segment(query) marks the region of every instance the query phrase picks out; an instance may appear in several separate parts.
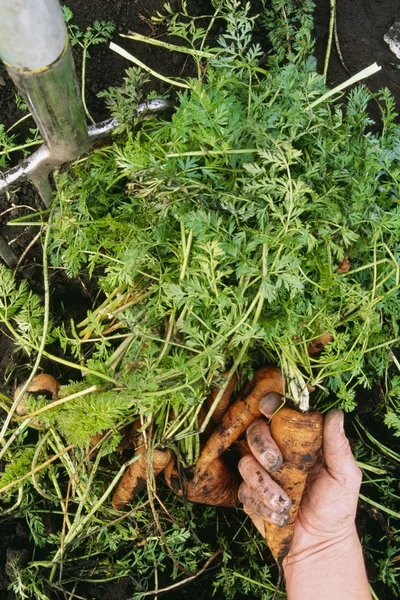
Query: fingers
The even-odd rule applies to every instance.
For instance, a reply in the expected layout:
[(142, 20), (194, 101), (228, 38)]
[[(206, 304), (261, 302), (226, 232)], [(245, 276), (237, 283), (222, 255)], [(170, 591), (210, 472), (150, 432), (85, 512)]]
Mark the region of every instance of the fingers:
[[(268, 425), (264, 419), (257, 419), (247, 428), (247, 440), (251, 451), (259, 462), (267, 471), (272, 472), (279, 470), (282, 466), (283, 460), (280, 450), (272, 438), (269, 429)], [(266, 417), (270, 418), (281, 404), (281, 395), (277, 393), (269, 393), (260, 401), (260, 410)]]
[(262, 537), (265, 537), (265, 524), (267, 520), (262, 517), (255, 515), (254, 513), (249, 506), (245, 505), (243, 507), (244, 511), (251, 519), (253, 523), (258, 530)]
[(325, 465), (330, 475), (340, 483), (345, 484), (349, 484), (356, 489), (359, 489), (361, 482), (361, 472), (356, 463), (350, 447), (349, 442), (344, 432), (343, 420), (344, 416), (341, 410), (335, 409), (328, 412), (325, 417), (324, 426), (323, 450)]
[(279, 470), (283, 463), (282, 455), (278, 447), (271, 436), (268, 424), (264, 419), (257, 419), (247, 428), (247, 442), (252, 453), (261, 465), (269, 472), (273, 472)]
[(280, 512), (274, 511), (267, 507), (246, 483), (242, 483), (239, 489), (238, 494), (239, 500), (243, 503), (245, 512), (253, 519), (258, 517), (264, 521), (267, 521), (276, 525), (281, 526), (285, 525), (288, 521), (290, 515), (286, 512)]
[(271, 518), (271, 512), (280, 515), (283, 513), (288, 512), (292, 504), (288, 496), (277, 483), (273, 480), (252, 455), (247, 455), (240, 460), (239, 465), (239, 470), (244, 480), (244, 485), (241, 485), (239, 499), (245, 504), (251, 507), (256, 514), (270, 520)]
[(282, 397), (279, 393), (271, 392), (262, 398), (259, 405), (260, 410), (267, 418), (271, 418), (277, 409), (281, 406), (282, 402)]
[[(247, 429), (247, 442), (252, 453), (245, 456), (239, 461), (239, 470), (244, 480), (239, 489), (239, 499), (243, 504), (244, 510), (250, 517), (261, 534), (265, 535), (264, 521), (280, 526), (285, 525), (288, 521), (290, 508), (292, 504), (289, 498), (276, 482), (272, 480), (267, 471), (271, 472), (279, 470), (282, 466), (283, 460), (281, 453), (271, 436), (267, 422), (261, 418), (253, 422)], [(281, 404), (281, 395), (277, 393), (269, 393), (260, 401), (260, 410), (266, 417), (270, 418)]]

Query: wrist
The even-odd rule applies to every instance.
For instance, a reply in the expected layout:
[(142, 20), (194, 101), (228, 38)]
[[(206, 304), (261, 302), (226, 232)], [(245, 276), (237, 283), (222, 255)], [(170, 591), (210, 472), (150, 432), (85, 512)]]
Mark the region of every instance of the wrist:
[(338, 536), (327, 539), (318, 539), (317, 537), (313, 543), (308, 542), (302, 544), (303, 548), (298, 548), (298, 544), (296, 544), (297, 547), (289, 552), (283, 563), (283, 568), (284, 572), (289, 571), (298, 565), (304, 566), (305, 564), (310, 563), (314, 564), (320, 561), (325, 563), (327, 556), (332, 560), (342, 560), (342, 557), (350, 552), (358, 551), (362, 552), (361, 546), (355, 525), (347, 531)]
[(347, 535), (329, 540), (318, 540), (315, 544), (304, 548), (298, 552), (290, 552), (283, 564), (283, 568), (286, 585), (288, 600), (334, 600), (338, 598), (356, 600), (371, 600), (361, 546), (355, 526)]

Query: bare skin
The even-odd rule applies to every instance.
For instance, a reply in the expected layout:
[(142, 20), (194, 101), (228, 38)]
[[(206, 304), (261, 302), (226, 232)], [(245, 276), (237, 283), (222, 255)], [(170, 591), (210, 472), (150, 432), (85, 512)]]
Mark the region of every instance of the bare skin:
[[(366, 600), (371, 599), (360, 543), (355, 526), (358, 495), (361, 483), (361, 472), (357, 466), (343, 428), (343, 412), (335, 409), (326, 414), (324, 424), (323, 458), (310, 475), (296, 523), (294, 536), (289, 553), (283, 564), (288, 600)], [(268, 424), (265, 419), (258, 419), (247, 429), (247, 440), (252, 453), (242, 458), (239, 464), (239, 469), (244, 480), (239, 490), (239, 497), (247, 512), (260, 532), (264, 536), (264, 520), (280, 525), (285, 523), (290, 502), (286, 494), (271, 478), (267, 473), (279, 469), (282, 463), (282, 457), (269, 432)], [(265, 417), (270, 418), (282, 402), (278, 394), (268, 394), (259, 405)]]

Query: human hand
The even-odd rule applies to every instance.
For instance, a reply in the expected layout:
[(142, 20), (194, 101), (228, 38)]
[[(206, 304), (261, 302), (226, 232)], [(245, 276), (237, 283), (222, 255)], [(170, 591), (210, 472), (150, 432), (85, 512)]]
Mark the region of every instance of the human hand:
[[(288, 557), (284, 560), (284, 566), (303, 559), (328, 546), (356, 535), (355, 523), (358, 495), (361, 482), (361, 472), (356, 464), (343, 428), (343, 412), (336, 409), (327, 413), (324, 423), (323, 444), (323, 458), (310, 473), (300, 507), (295, 526), (295, 530)], [(245, 511), (251, 518), (264, 537), (264, 520), (283, 526), (287, 520), (291, 503), (289, 497), (272, 479), (269, 474), (279, 469), (282, 464), (282, 456), (270, 434), (267, 421), (262, 418), (257, 420), (247, 429), (247, 440), (252, 453), (242, 458), (239, 464), (239, 470), (244, 480), (239, 490), (239, 499), (243, 502)], [(261, 412), (269, 419), (281, 403), (280, 395), (270, 393), (260, 404)]]

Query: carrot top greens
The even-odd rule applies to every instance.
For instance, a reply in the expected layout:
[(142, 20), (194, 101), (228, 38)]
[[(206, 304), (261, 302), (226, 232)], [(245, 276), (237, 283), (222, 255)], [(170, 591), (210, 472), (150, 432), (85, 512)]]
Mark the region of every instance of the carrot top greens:
[[(214, 46), (209, 48), (204, 30), (188, 25), (179, 29), (175, 18), (168, 15), (171, 32), (182, 36), (198, 69), (198, 77), (185, 80), (188, 89), (177, 88), (176, 110), (170, 119), (151, 118), (111, 146), (94, 153), (59, 178), (51, 245), (52, 264), (64, 267), (74, 276), (85, 270), (101, 272), (100, 286), (114, 303), (115, 295), (131, 294), (132, 299), (116, 314), (119, 335), (126, 336), (117, 375), (122, 391), (127, 388), (146, 415), (154, 415), (154, 393), (160, 400), (158, 411), (189, 410), (188, 426), (194, 428), (191, 419), (215, 376), (228, 367), (247, 375), (258, 365), (270, 362), (281, 365), (287, 374), (297, 367), (306, 381), (320, 392), (313, 400), (323, 406), (325, 394), (333, 391), (335, 404), (351, 412), (355, 407), (355, 387), (368, 386), (389, 367), (389, 350), (399, 337), (397, 322), (399, 310), (399, 208), (398, 204), (399, 134), (393, 100), (387, 89), (375, 96), (382, 113), (381, 131), (372, 133), (367, 109), (372, 96), (364, 86), (351, 89), (344, 105), (337, 104), (337, 96), (310, 109), (310, 104), (325, 94), (325, 85), (300, 31), (294, 37), (292, 52), (264, 57), (260, 47), (252, 42), (252, 29), (266, 21), (248, 16), (248, 9), (237, 2), (218, 3), (216, 22), (227, 27)], [(94, 313), (90, 319), (96, 331), (95, 351), (88, 364), (97, 371), (108, 372), (115, 359), (115, 342), (107, 319), (101, 323)], [(322, 354), (309, 357), (307, 348), (311, 341), (328, 332), (334, 338)], [(115, 116), (123, 118), (127, 89), (109, 91)], [(143, 77), (136, 67), (127, 71), (127, 88), (137, 88)], [(78, 335), (72, 343), (78, 358), (83, 350)], [(348, 260), (346, 273), (340, 266)]]

